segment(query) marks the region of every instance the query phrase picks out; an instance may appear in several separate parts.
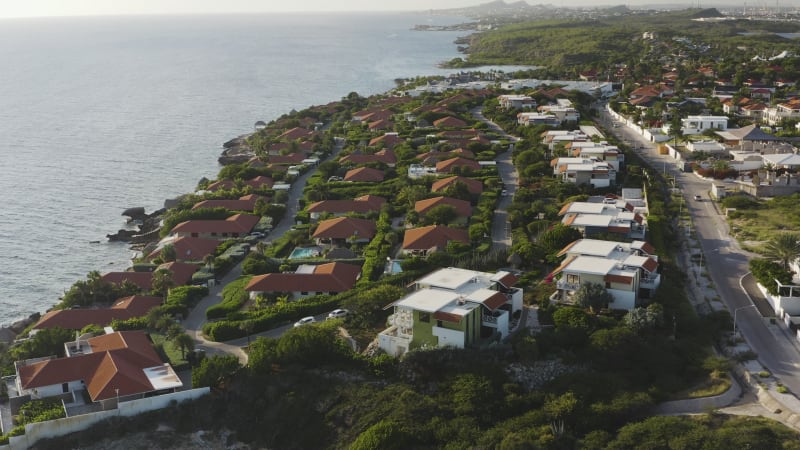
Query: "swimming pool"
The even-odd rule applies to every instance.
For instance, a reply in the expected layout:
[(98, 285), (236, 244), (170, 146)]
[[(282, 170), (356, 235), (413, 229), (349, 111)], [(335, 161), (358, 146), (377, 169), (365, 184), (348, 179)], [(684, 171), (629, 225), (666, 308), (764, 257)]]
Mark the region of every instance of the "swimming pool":
[(294, 248), (288, 259), (303, 259), (317, 257), (321, 255), (321, 248), (316, 246), (312, 247), (298, 247)]

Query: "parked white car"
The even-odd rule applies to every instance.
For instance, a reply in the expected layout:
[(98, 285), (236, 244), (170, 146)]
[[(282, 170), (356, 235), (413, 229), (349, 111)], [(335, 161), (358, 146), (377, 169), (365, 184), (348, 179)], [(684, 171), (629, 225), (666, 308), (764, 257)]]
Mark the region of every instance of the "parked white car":
[(308, 324), (316, 322), (315, 318), (313, 316), (310, 316), (299, 319), (294, 325), (294, 327), (299, 327)]
[(344, 317), (348, 315), (349, 311), (346, 309), (336, 309), (331, 312), (328, 315), (326, 319), (327, 320), (335, 319)]

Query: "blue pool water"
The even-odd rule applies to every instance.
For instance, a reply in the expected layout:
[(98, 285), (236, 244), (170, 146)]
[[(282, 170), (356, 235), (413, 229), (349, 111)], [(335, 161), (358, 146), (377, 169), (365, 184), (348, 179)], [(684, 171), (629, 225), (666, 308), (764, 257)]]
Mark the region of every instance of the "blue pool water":
[(321, 247), (305, 247), (307, 248), (296, 247), (289, 256), (288, 259), (302, 259), (315, 257), (320, 256), (321, 252)]

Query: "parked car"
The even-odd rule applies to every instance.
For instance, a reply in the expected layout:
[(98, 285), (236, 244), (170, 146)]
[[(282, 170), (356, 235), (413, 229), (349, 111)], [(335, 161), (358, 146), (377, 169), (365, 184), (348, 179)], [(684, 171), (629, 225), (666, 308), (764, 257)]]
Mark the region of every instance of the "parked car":
[(315, 318), (313, 316), (310, 316), (299, 319), (294, 325), (294, 327), (299, 327), (308, 324), (316, 322)]
[(501, 196), (506, 196), (508, 195), (508, 191), (505, 189), (504, 188), (501, 192)]
[(702, 199), (701, 195), (694, 195), (694, 200), (698, 201), (702, 200)]
[(341, 318), (347, 316), (350, 312), (346, 309), (335, 309), (329, 313), (326, 319), (327, 320)]

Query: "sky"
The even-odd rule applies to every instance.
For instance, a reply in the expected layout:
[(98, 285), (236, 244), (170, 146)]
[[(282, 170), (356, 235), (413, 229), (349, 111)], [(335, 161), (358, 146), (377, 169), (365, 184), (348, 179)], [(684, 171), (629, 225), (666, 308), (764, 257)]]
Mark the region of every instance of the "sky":
[[(415, 11), (473, 6), (490, 0), (0, 0), (0, 18), (19, 17), (103, 15), (150, 14), (183, 14), (285, 12), (336, 11)], [(695, 0), (668, 1), (664, 0), (603, 0), (599, 1), (571, 0), (566, 5), (626, 4), (632, 6), (639, 6), (651, 3), (661, 4), (678, 3), (690, 5), (697, 4)], [(741, 4), (744, 0), (700, 0), (703, 7), (723, 4)], [(548, 3), (558, 6), (565, 6), (564, 0), (529, 0), (530, 4)], [(797, 6), (797, 0), (778, 0), (782, 6)], [(750, 4), (754, 5), (762, 3), (772, 5), (776, 4), (771, 0), (750, 0)]]
[(484, 3), (489, 0), (0, 0), (0, 17), (72, 16), (77, 15), (169, 14), (216, 13), (265, 12), (332, 11), (387, 11), (441, 9), (468, 6)]

